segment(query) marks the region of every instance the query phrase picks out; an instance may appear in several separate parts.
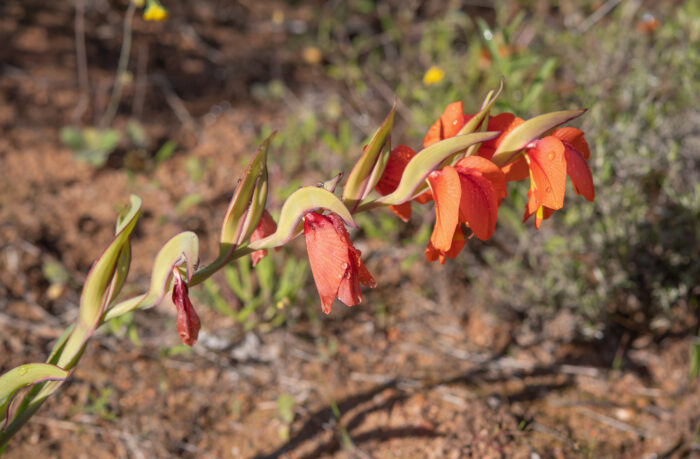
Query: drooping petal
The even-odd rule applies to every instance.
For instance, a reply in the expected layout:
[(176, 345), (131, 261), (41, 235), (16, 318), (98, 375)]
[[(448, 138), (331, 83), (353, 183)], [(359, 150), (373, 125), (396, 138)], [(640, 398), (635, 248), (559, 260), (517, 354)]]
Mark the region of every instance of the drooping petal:
[(197, 340), (199, 331), (201, 327), (201, 323), (199, 318), (191, 303), (188, 293), (188, 287), (180, 277), (179, 272), (175, 272), (173, 278), (173, 284), (172, 299), (173, 303), (176, 307), (177, 313), (177, 318), (176, 323), (178, 332), (183, 343), (191, 347)]
[(563, 207), (566, 182), (566, 163), (563, 143), (553, 135), (534, 142), (534, 146), (525, 151), (529, 162), (533, 194), (536, 203), (555, 210)]
[(420, 204), (425, 204), (434, 200), (433, 199), (432, 191), (429, 189), (414, 198), (414, 201)]
[(452, 244), (448, 251), (441, 251), (435, 248), (431, 241), (429, 242), (425, 252), (426, 258), (429, 262), (432, 262), (439, 259), (440, 264), (445, 264), (445, 258), (455, 258), (460, 253), (464, 246), (466, 241), (463, 233), (459, 225), (455, 230), (453, 237)]
[(595, 190), (592, 175), (587, 163), (582, 154), (576, 149), (565, 143), (565, 153), (567, 172), (573, 184), (574, 190), (577, 194), (582, 195), (588, 200), (592, 202), (595, 197)]
[(403, 222), (408, 222), (410, 218), (412, 213), (412, 209), (411, 202), (410, 201), (397, 205), (389, 205), (389, 209), (400, 218)]
[(486, 240), (490, 238), (494, 232), (497, 218), (499, 199), (498, 195), (491, 181), (487, 178), (479, 171), (472, 169), (458, 168), (461, 185), (461, 197), (459, 206), (460, 210), (460, 219), (466, 222), (476, 237), (482, 240)]
[[(274, 220), (267, 210), (265, 209), (258, 224), (250, 238), (250, 243), (264, 238), (276, 232), (277, 226)], [(264, 249), (258, 250), (251, 253), (252, 262), (254, 267), (263, 257), (267, 255), (267, 250)]]
[(518, 181), (526, 179), (529, 175), (529, 167), (526, 160), (524, 156), (519, 156), (516, 160), (510, 163), (503, 166), (502, 170), (504, 173), (507, 181)]
[(585, 139), (583, 131), (572, 127), (564, 127), (554, 131), (552, 135), (560, 139), (564, 143), (570, 145), (580, 153), (586, 161), (590, 158), (590, 150), (587, 142)]
[(440, 171), (434, 171), (427, 177), (430, 184), (435, 201), (436, 219), (434, 228), (430, 240), (433, 246), (438, 250), (445, 252), (449, 251), (451, 246), (455, 230), (459, 222), (459, 213), (461, 192), (461, 188), (459, 175), (456, 169), (450, 166), (447, 166)]
[(354, 248), (341, 218), (335, 214), (321, 215), (313, 212), (307, 214), (304, 219), (304, 232), (311, 269), (321, 299), (323, 311), (329, 315), (335, 296), (348, 306), (354, 306), (362, 301), (360, 283), (373, 288), (377, 285), (374, 280), (360, 259), (360, 252)]
[(482, 157), (476, 156), (470, 156), (461, 159), (455, 164), (458, 171), (460, 167), (478, 171), (490, 181), (499, 199), (499, 204), (507, 196), (506, 177), (504, 173), (500, 168), (490, 161)]
[(350, 260), (347, 242), (342, 237), (336, 230), (330, 218), (311, 212), (304, 217), (304, 235), (312, 274), (321, 300), (323, 312), (329, 315), (334, 300), (337, 295), (340, 284), (346, 272), (350, 267)]

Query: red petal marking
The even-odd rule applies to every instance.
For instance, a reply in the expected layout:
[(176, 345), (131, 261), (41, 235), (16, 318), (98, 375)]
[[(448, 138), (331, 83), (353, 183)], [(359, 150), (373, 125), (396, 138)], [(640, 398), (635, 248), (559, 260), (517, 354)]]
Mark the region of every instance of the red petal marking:
[(460, 160), (455, 164), (459, 172), (459, 167), (467, 168), (479, 171), (485, 177), (490, 181), (499, 199), (499, 204), (507, 196), (506, 177), (502, 170), (492, 162), (484, 158), (477, 156), (469, 156)]
[(564, 127), (554, 131), (552, 135), (560, 139), (564, 143), (569, 144), (581, 154), (586, 161), (590, 158), (590, 150), (587, 142), (585, 139), (583, 131), (572, 127)]
[[(250, 237), (250, 243), (264, 238), (276, 232), (277, 226), (274, 220), (267, 210), (265, 209), (260, 220), (260, 221)], [(263, 257), (267, 255), (267, 250), (264, 249), (258, 250), (251, 253), (252, 262), (254, 267)]]
[(386, 166), (380, 179), (375, 188), (381, 195), (387, 195), (395, 191), (399, 184), (403, 173), (408, 163), (416, 154), (410, 147), (403, 145), (397, 145), (390, 153)]
[(540, 140), (536, 141), (534, 146), (525, 152), (529, 160), (533, 194), (538, 206), (543, 205), (555, 210), (563, 207), (566, 182), (566, 164), (563, 143), (554, 136), (548, 136)]
[(524, 156), (519, 156), (515, 161), (503, 166), (502, 170), (504, 173), (507, 181), (518, 181), (526, 179), (529, 175), (529, 167), (526, 160)]
[(177, 311), (177, 318), (176, 322), (178, 332), (183, 343), (191, 347), (197, 340), (199, 331), (201, 327), (201, 322), (189, 299), (187, 286), (180, 277), (179, 272), (173, 275), (174, 282), (172, 295), (172, 299)]
[(588, 200), (592, 202), (595, 197), (595, 190), (591, 172), (588, 165), (583, 156), (577, 149), (570, 147), (572, 146), (564, 142), (567, 173), (571, 179), (574, 189), (577, 194), (582, 195)]
[(490, 238), (494, 232), (497, 218), (499, 199), (491, 181), (485, 177), (480, 171), (464, 168), (458, 168), (461, 185), (460, 216), (470, 227), (476, 237), (482, 240), (486, 240)]
[(434, 229), (430, 239), (433, 246), (438, 250), (446, 252), (450, 249), (455, 229), (459, 222), (459, 212), (461, 192), (461, 188), (459, 175), (456, 169), (450, 166), (446, 166), (440, 171), (434, 171), (428, 176), (428, 180), (432, 189), (435, 201), (436, 219)]
[(334, 300), (336, 296), (349, 307), (355, 305), (362, 301), (359, 283), (372, 287), (377, 286), (374, 280), (360, 259), (360, 252), (353, 247), (341, 218), (335, 214), (321, 215), (312, 212), (307, 214), (304, 219), (304, 232), (311, 269), (321, 299), (323, 311), (329, 315)]
[(402, 204), (396, 205), (389, 205), (390, 210), (396, 214), (403, 222), (408, 222), (412, 213), (411, 201), (409, 201)]

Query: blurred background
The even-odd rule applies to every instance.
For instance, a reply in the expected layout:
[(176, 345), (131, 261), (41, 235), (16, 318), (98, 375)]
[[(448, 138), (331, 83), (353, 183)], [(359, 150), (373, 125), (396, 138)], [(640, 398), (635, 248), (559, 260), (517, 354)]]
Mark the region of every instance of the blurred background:
[(569, 192), (566, 205), (536, 231), (532, 221), (522, 224), (527, 183), (511, 185), (492, 241), (471, 240), (458, 258), (443, 265), (426, 263), (423, 252), (431, 230), (433, 209), (419, 208), (407, 225), (385, 210), (360, 215), (354, 238), (378, 284), (353, 310), (337, 303), (329, 316), (322, 315), (301, 239), (265, 259), (254, 269), (243, 259), (192, 291), (204, 328), (193, 350), (180, 345), (173, 311), (165, 306), (127, 316), (102, 328), (69, 381), (11, 443), (7, 456), (110, 457), (321, 457), (455, 457), (686, 456), (700, 453), (700, 415), (698, 318), (700, 231), (700, 4), (692, 0), (525, 1), (357, 0), (338, 1), (162, 0), (170, 16), (164, 21), (147, 21), (125, 0), (3, 0), (0, 11), (0, 372), (29, 361), (43, 361), (63, 329), (76, 318), (80, 288), (91, 264), (112, 237), (115, 219), (132, 192), (144, 198), (144, 211), (133, 238), (133, 263), (125, 296), (145, 291), (154, 255), (163, 243), (178, 231), (193, 230), (200, 236), (204, 261), (215, 258), (220, 224), (237, 180), (260, 141), (275, 129), (269, 164), (273, 215), (289, 192), (349, 170), (365, 142), (398, 99), (393, 143), (421, 147), (423, 134), (449, 101), (464, 100), (466, 112), (475, 112), (486, 93), (505, 75), (506, 87), (494, 112), (512, 111), (524, 118), (559, 109), (589, 108), (574, 124), (586, 131), (597, 198), (592, 204)]

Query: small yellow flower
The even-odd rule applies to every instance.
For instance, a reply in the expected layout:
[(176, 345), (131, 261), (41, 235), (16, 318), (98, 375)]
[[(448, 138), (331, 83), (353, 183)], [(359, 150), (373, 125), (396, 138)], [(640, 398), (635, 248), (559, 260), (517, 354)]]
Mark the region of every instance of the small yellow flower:
[(133, 0), (133, 4), (138, 8), (140, 8), (144, 6), (145, 2), (145, 0)]
[(149, 2), (149, 3), (143, 14), (143, 19), (147, 21), (162, 21), (166, 20), (168, 16), (168, 12), (163, 6), (156, 2)]
[(427, 70), (423, 78), (423, 82), (426, 86), (438, 83), (443, 80), (445, 74), (443, 70), (436, 66), (433, 66)]

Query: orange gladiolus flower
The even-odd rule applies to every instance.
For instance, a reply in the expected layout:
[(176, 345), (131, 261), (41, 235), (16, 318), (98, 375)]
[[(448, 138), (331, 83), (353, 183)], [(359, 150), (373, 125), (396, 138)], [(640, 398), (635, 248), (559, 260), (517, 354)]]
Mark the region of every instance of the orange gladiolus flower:
[(444, 263), (445, 257), (454, 258), (464, 246), (465, 240), (460, 228), (460, 222), (465, 222), (479, 239), (486, 240), (490, 238), (495, 230), (498, 208), (501, 202), (506, 196), (506, 183), (505, 176), (498, 166), (486, 159), (478, 156), (471, 156), (462, 159), (453, 167), (448, 165), (439, 171), (435, 171), (428, 177), (436, 207), (436, 221), (426, 253), (427, 260), (433, 261), (439, 258), (440, 263)]
[(177, 329), (183, 343), (191, 347), (197, 341), (198, 335), (201, 325), (200, 320), (189, 298), (187, 286), (181, 278), (179, 273), (176, 269), (173, 276), (174, 283), (172, 294), (172, 299), (177, 311)]
[(517, 117), (511, 113), (503, 113), (489, 118), (487, 126), (487, 131), (500, 131), (499, 137), (483, 142), (477, 152), (477, 155), (488, 159), (492, 158), (496, 150), (505, 136), (516, 127), (525, 121), (521, 118)]
[[(264, 238), (276, 232), (277, 226), (274, 220), (267, 210), (265, 209), (257, 226), (251, 235), (250, 240), (251, 243)], [(265, 249), (253, 251), (251, 255), (254, 267), (268, 253)]]
[(304, 216), (304, 234), (312, 273), (321, 299), (323, 312), (329, 315), (335, 296), (348, 306), (353, 306), (362, 302), (360, 283), (371, 288), (376, 286), (375, 281), (361, 260), (359, 251), (354, 248), (341, 218), (335, 214), (322, 215), (312, 212)]
[(528, 200), (523, 221), (527, 220), (531, 215), (536, 214), (535, 226), (539, 229), (542, 220), (549, 218), (554, 211), (563, 207), (566, 181), (566, 175), (570, 177), (575, 192), (583, 196), (590, 201), (594, 201), (595, 193), (591, 172), (586, 161), (590, 156), (590, 151), (584, 137), (583, 132), (575, 128), (565, 127), (557, 130), (551, 135), (534, 142), (530, 148), (526, 149), (524, 158), (519, 158), (516, 162), (521, 161), (529, 167), (529, 173), (531, 181), (528, 193)]

